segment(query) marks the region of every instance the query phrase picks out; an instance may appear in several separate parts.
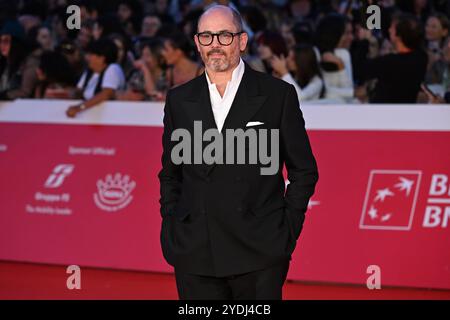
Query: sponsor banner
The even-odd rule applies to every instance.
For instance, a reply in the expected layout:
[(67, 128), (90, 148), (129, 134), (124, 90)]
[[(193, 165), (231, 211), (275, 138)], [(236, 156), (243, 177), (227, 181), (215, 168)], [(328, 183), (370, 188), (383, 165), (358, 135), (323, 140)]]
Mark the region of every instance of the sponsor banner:
[[(160, 244), (159, 182), (157, 176), (161, 166), (161, 125), (139, 125), (132, 122), (144, 116), (134, 109), (123, 114), (124, 126), (99, 117), (89, 122), (72, 125), (61, 120), (63, 107), (52, 106), (59, 115), (49, 116), (49, 123), (21, 121), (19, 115), (12, 120), (11, 113), (1, 118), (4, 109), (0, 106), (0, 260), (8, 260), (153, 271), (173, 271), (163, 260)], [(316, 121), (315, 128), (309, 128), (310, 141), (317, 159), (320, 177), (316, 192), (309, 204), (304, 228), (294, 253), (288, 279), (365, 284), (368, 277), (367, 268), (374, 265), (379, 266), (382, 286), (403, 286), (450, 289), (450, 129), (443, 126), (438, 130), (412, 129), (402, 126), (403, 120), (399, 120), (399, 130), (348, 128), (340, 125), (327, 129)], [(319, 117), (318, 111), (305, 108), (305, 117)], [(106, 114), (116, 112), (108, 105), (98, 108)], [(383, 108), (377, 116), (389, 118), (389, 112)], [(139, 108), (158, 108), (162, 106), (144, 103)], [(361, 114), (357, 111), (351, 119), (357, 123)], [(325, 110), (320, 116), (325, 118), (329, 115)], [(327, 106), (332, 113), (337, 106)], [(450, 106), (441, 106), (447, 113)], [(404, 117), (410, 116), (406, 107)], [(345, 111), (346, 119), (352, 112)]]

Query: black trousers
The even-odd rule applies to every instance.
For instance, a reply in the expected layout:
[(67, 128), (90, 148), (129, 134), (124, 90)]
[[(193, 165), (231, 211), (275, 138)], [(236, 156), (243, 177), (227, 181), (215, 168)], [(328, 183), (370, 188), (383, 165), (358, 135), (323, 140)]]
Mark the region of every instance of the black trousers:
[(176, 283), (179, 297), (180, 300), (282, 300), (282, 288), (288, 272), (290, 261), (287, 262), (279, 264), (260, 270), (242, 274), (224, 277), (214, 277), (190, 274), (181, 272), (175, 268)]

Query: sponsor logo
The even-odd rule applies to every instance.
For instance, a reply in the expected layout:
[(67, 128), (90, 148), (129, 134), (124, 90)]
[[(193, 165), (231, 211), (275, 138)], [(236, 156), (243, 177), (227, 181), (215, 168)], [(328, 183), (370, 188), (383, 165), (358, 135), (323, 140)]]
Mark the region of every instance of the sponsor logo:
[(104, 180), (100, 179), (97, 182), (97, 192), (93, 194), (94, 200), (97, 206), (104, 211), (113, 212), (117, 211), (124, 208), (132, 201), (133, 197), (131, 194), (137, 184), (133, 181), (129, 179), (131, 178), (127, 175), (122, 176), (122, 173), (116, 173), (114, 176), (110, 174), (107, 175)]
[(372, 170), (370, 174), (361, 217), (360, 224), (361, 229), (400, 230), (411, 230), (422, 174), (422, 171), (400, 170)]

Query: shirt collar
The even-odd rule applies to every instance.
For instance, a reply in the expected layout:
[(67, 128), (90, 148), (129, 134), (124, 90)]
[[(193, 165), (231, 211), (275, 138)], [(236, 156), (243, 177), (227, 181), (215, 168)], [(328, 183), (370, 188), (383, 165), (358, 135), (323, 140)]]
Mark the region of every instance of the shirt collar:
[[(240, 61), (237, 67), (233, 70), (231, 80), (229, 80), (233, 83), (243, 74), (245, 67), (245, 65), (241, 57), (240, 60)], [(215, 86), (215, 84), (211, 82), (211, 81), (206, 70), (205, 69), (205, 73), (207, 80), (209, 86)]]

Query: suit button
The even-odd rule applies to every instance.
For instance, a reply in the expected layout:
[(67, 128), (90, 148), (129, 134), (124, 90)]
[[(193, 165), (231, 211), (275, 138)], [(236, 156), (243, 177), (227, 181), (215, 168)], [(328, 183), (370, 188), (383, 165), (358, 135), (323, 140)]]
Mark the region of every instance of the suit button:
[(236, 181), (241, 181), (242, 179), (239, 175), (237, 178), (236, 176)]
[(210, 177), (206, 177), (205, 180), (208, 184), (211, 180), (211, 178)]
[(206, 214), (206, 210), (204, 209), (202, 209), (201, 212), (201, 214), (205, 215)]
[(242, 207), (238, 207), (237, 210), (238, 212), (242, 212), (243, 211)]

